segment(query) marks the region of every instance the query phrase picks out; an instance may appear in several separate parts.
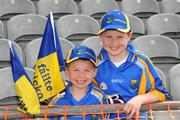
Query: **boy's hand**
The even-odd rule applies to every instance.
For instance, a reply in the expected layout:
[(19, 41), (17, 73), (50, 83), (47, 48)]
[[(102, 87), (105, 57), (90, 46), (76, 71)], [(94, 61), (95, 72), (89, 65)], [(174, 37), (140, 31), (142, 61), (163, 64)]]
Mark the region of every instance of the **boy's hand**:
[(131, 119), (133, 116), (134, 115), (135, 115), (135, 119), (137, 120), (139, 116), (139, 111), (142, 104), (141, 96), (136, 96), (131, 99), (125, 104), (124, 111), (127, 115), (127, 120)]

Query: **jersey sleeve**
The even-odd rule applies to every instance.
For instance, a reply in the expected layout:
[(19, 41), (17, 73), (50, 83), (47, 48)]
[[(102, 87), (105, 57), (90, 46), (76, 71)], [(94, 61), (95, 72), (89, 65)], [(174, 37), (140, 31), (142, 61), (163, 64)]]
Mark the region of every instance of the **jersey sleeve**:
[(145, 62), (146, 62), (146, 67), (145, 65), (147, 77), (148, 80), (147, 85), (146, 89), (147, 88), (146, 92), (148, 92), (154, 94), (159, 100), (160, 101), (165, 101), (168, 97), (169, 99), (169, 94), (166, 89), (164, 85), (162, 80), (160, 78), (152, 62), (148, 57)]

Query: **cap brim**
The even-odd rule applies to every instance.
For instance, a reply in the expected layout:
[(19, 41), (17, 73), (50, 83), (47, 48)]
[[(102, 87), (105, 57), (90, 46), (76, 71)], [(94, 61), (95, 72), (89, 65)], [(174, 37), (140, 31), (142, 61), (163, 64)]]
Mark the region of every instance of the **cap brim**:
[(130, 32), (130, 28), (121, 28), (117, 26), (113, 25), (109, 25), (105, 27), (103, 28), (105, 29), (101, 29), (98, 33), (98, 35), (107, 30), (116, 30), (121, 32), (126, 33)]

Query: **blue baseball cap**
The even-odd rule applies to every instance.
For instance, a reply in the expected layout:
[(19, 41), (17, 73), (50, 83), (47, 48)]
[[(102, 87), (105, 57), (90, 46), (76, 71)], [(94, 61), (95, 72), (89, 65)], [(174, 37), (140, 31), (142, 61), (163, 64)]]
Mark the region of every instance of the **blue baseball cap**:
[(131, 31), (129, 20), (126, 14), (118, 10), (111, 10), (107, 12), (106, 13), (102, 18), (101, 21), (101, 30), (97, 33), (100, 34), (105, 31), (108, 30), (115, 30), (125, 33), (127, 33)]
[(84, 46), (80, 45), (82, 46), (77, 46), (69, 50), (67, 54), (66, 62), (67, 64), (75, 60), (80, 59), (85, 59), (89, 60), (96, 66), (97, 66), (96, 61), (96, 56), (93, 50), (90, 48), (86, 46)]

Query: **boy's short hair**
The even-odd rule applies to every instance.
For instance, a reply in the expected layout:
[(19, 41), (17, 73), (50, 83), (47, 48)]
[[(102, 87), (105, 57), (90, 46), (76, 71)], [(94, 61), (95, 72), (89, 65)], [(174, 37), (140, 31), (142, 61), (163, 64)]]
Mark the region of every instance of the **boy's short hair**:
[(127, 15), (119, 10), (111, 10), (107, 12), (106, 13), (102, 18), (101, 21), (101, 30), (97, 33), (100, 34), (105, 31), (108, 30), (115, 30), (125, 33), (127, 33), (131, 31), (129, 19), (128, 19)]
[(85, 59), (90, 60), (97, 68), (97, 63), (96, 56), (93, 50), (90, 48), (86, 46), (84, 46), (80, 45), (82, 46), (77, 46), (73, 48), (68, 51), (66, 60), (66, 64), (68, 64), (75, 60), (80, 59)]

